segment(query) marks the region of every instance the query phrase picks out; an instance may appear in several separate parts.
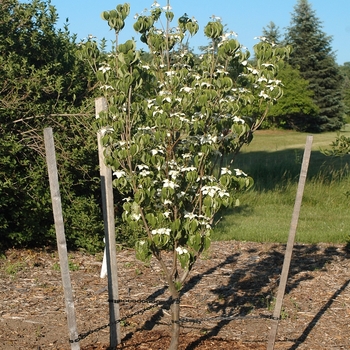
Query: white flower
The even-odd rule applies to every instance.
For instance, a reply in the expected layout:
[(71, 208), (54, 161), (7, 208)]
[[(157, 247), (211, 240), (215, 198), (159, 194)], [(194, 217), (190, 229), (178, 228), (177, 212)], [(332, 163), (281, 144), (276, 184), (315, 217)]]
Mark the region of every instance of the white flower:
[(177, 193), (177, 197), (180, 198), (186, 195), (187, 194), (183, 191), (179, 192), (181, 193)]
[(230, 174), (232, 174), (231, 170), (225, 167), (224, 167), (222, 168), (221, 169), (221, 175)]
[(179, 255), (186, 254), (188, 253), (188, 250), (185, 248), (179, 246), (179, 247), (176, 248), (176, 250)]
[(167, 218), (169, 218), (171, 214), (171, 211), (169, 210), (166, 211), (162, 214)]
[(152, 155), (155, 155), (159, 153), (164, 154), (164, 151), (161, 149), (152, 149), (151, 152)]
[(179, 185), (178, 185), (174, 182), (167, 179), (166, 179), (164, 180), (163, 181), (163, 186), (164, 188), (168, 187), (174, 189), (176, 188), (174, 187), (179, 187)]
[(102, 90), (102, 89), (107, 90), (109, 89), (114, 90), (114, 88), (112, 86), (108, 85), (103, 85), (99, 88)]
[(150, 171), (143, 169), (145, 170), (143, 170), (138, 174), (144, 177), (150, 174)]
[(191, 220), (196, 218), (197, 216), (197, 215), (193, 213), (187, 212), (184, 216), (184, 218), (189, 218)]
[(184, 113), (177, 112), (175, 113), (170, 113), (170, 117), (177, 117), (186, 116), (186, 114)]
[(188, 87), (182, 87), (180, 90), (180, 92), (185, 91), (187, 93), (191, 92), (192, 90), (192, 88)]
[(232, 36), (238, 37), (237, 36), (239, 35), (235, 32), (231, 31), (227, 33), (224, 33), (222, 36), (223, 40), (227, 40)]
[(253, 75), (257, 75), (259, 72), (257, 69), (253, 69), (249, 67), (247, 68), (249, 72), (250, 71)]
[(173, 180), (175, 180), (177, 176), (178, 176), (180, 172), (175, 170), (171, 170), (170, 169), (169, 174)]
[(148, 100), (147, 101), (147, 105), (148, 103), (147, 108), (149, 109), (154, 105), (155, 101), (155, 99), (150, 99)]
[(172, 203), (173, 202), (167, 199), (165, 199), (163, 203), (165, 205), (169, 204), (170, 206)]
[(269, 98), (269, 94), (268, 96), (263, 90), (261, 91), (260, 92), (258, 96), (261, 97), (265, 98), (263, 99), (268, 99)]
[(146, 132), (151, 133), (152, 133), (155, 128), (156, 130), (156, 127), (155, 126), (151, 127), (148, 126), (144, 127), (138, 127), (138, 128), (137, 130)]
[(143, 164), (140, 164), (135, 167), (139, 169), (139, 170), (148, 169), (150, 168), (148, 166)]
[[(173, 169), (176, 168), (178, 168), (177, 163), (176, 161), (172, 160), (171, 159), (168, 163), (169, 167)], [(170, 134), (167, 134), (168, 137), (170, 137)]]
[(126, 175), (125, 171), (123, 170), (118, 170), (116, 171), (112, 174), (118, 178), (118, 179), (121, 178)]
[(167, 11), (171, 11), (172, 9), (173, 8), (169, 5), (166, 6), (165, 7), (164, 5), (163, 10)]
[(158, 114), (163, 114), (164, 111), (161, 109), (159, 109), (153, 112), (153, 117), (157, 115)]
[(153, 7), (160, 7), (160, 5), (157, 1), (153, 1), (155, 2), (150, 6)]
[(211, 228), (211, 227), (210, 223), (209, 223), (205, 221), (200, 221), (199, 224), (205, 226), (206, 229), (210, 230)]
[(246, 122), (242, 119), (236, 116), (234, 116), (233, 121), (236, 122), (241, 122), (243, 124)]
[(217, 193), (216, 192), (220, 191), (220, 188), (216, 186), (203, 186), (201, 190), (204, 195), (209, 195), (211, 197), (215, 197), (213, 196)]
[(137, 221), (141, 218), (141, 214), (135, 214), (135, 213), (131, 215), (132, 218), (136, 221)]
[(217, 194), (221, 197), (221, 198), (225, 196), (229, 196), (229, 193), (221, 189), (217, 186), (203, 186), (202, 188), (202, 192), (205, 196), (206, 194), (210, 196), (210, 197), (214, 197), (216, 193)]
[(268, 84), (275, 83), (277, 85), (281, 84), (281, 80), (276, 80), (278, 79), (272, 80), (270, 79), (268, 82)]
[(254, 37), (255, 40), (258, 39), (265, 42), (266, 40), (267, 42), (267, 38), (263, 36), (257, 36), (259, 37)]
[(207, 87), (213, 86), (211, 84), (206, 82), (203, 82), (199, 85), (202, 87), (204, 86)]
[(174, 71), (167, 71), (164, 73), (168, 76), (172, 76), (176, 74), (176, 72)]
[(111, 67), (107, 65), (108, 66), (102, 66), (98, 69), (101, 71), (104, 73), (105, 73), (111, 69)]
[(225, 196), (229, 197), (229, 193), (223, 190), (221, 190), (217, 192), (219, 193), (218, 194), (220, 198), (224, 197)]
[(209, 144), (216, 143), (217, 141), (217, 136), (206, 135), (202, 135), (199, 139), (200, 139), (200, 143), (203, 144), (207, 144), (205, 143)]
[(236, 173), (236, 176), (243, 176), (241, 175), (246, 176), (248, 175), (241, 170), (239, 169), (234, 169)]
[(150, 66), (148, 65), (143, 65), (142, 68), (148, 70), (150, 69)]
[(157, 235), (156, 234), (162, 235), (162, 234), (170, 236), (171, 229), (163, 228), (158, 228), (160, 229), (155, 229), (151, 231), (152, 236), (153, 235)]
[(196, 167), (192, 166), (188, 167), (184, 167), (180, 170), (184, 172), (189, 171), (195, 171), (198, 169)]

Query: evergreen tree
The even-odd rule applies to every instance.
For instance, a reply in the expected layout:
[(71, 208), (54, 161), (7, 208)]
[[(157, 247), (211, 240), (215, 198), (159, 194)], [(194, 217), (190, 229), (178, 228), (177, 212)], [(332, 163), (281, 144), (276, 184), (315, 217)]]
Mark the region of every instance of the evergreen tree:
[(334, 57), (331, 47), (332, 38), (322, 31), (322, 25), (311, 5), (307, 0), (298, 0), (293, 13), (290, 27), (287, 28), (286, 39), (286, 43), (293, 47), (293, 51), (290, 57), (290, 64), (294, 67), (299, 69), (303, 78), (309, 81), (310, 85), (310, 89), (314, 92), (314, 100), (319, 109), (319, 117), (313, 119), (314, 124), (309, 126), (309, 131), (314, 131), (339, 130), (343, 124), (342, 113), (341, 90), (342, 78)]
[(350, 121), (350, 62), (345, 62), (344, 65), (343, 65), (339, 67), (341, 72), (343, 76), (342, 93), (342, 98), (344, 106), (344, 111), (346, 119), (346, 122), (349, 123)]
[(280, 44), (280, 40), (281, 36), (279, 27), (272, 21), (270, 21), (266, 28), (264, 26), (262, 33), (263, 33), (263, 37), (265, 37), (269, 42), (277, 45)]

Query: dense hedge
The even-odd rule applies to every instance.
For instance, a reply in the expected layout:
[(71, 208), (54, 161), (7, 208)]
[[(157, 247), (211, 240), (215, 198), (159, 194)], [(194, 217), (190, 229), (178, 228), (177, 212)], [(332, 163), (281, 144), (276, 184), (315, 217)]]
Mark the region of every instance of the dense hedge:
[(5, 0), (0, 3), (0, 199), (0, 244), (2, 249), (12, 246), (44, 246), (56, 244), (43, 139), (43, 128), (50, 126), (54, 130), (67, 241), (70, 248), (82, 248), (94, 252), (102, 247), (103, 226), (101, 210), (96, 133), (91, 126), (94, 118), (93, 93), (94, 77), (90, 71), (77, 57), (79, 47), (69, 32), (67, 27), (60, 31), (55, 28), (57, 14), (54, 7), (45, 1), (33, 1), (29, 3), (22, 3), (16, 0)]

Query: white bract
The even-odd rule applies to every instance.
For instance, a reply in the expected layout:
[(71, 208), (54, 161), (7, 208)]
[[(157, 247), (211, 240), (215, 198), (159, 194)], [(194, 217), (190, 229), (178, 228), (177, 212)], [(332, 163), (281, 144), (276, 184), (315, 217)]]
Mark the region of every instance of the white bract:
[(221, 175), (230, 174), (228, 175), (232, 174), (231, 170), (225, 167), (223, 168), (221, 168)]
[(179, 185), (178, 185), (174, 182), (170, 180), (166, 179), (164, 179), (163, 182), (163, 187), (166, 188), (168, 187), (174, 189), (177, 187), (179, 187)]
[(235, 172), (237, 176), (246, 176), (248, 175), (241, 170), (239, 169), (234, 169)]
[(123, 170), (118, 170), (114, 172), (113, 171), (113, 175), (117, 177), (118, 179), (125, 176), (126, 174), (127, 173)]
[(175, 249), (176, 251), (179, 255), (186, 254), (188, 253), (188, 250), (185, 248), (178, 246), (180, 247), (178, 247)]
[(151, 234), (154, 235), (165, 235), (169, 236), (171, 232), (171, 229), (165, 228), (158, 228), (160, 229), (155, 229), (151, 231)]

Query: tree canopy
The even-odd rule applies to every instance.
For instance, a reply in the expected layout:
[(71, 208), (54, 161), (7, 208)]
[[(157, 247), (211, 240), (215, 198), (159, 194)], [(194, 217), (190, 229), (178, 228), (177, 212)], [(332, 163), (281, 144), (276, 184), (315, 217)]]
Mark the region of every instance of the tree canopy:
[(342, 93), (342, 98), (344, 106), (344, 111), (346, 118), (347, 123), (349, 123), (350, 121), (350, 62), (345, 62), (344, 65), (340, 66), (339, 68), (343, 76)]
[(280, 28), (272, 21), (271, 20), (267, 26), (263, 28), (262, 34), (269, 42), (277, 45), (281, 43), (281, 37)]
[[(50, 126), (54, 128), (57, 144), (59, 168), (61, 176), (61, 188), (66, 210), (68, 242), (80, 246), (81, 235), (90, 233), (93, 238), (101, 228), (101, 224), (95, 221), (99, 206), (90, 198), (96, 194), (100, 184), (96, 181), (97, 161), (95, 134), (88, 119), (94, 112), (87, 97), (92, 95), (92, 86), (96, 83), (93, 74), (77, 58), (78, 45), (66, 26), (62, 30), (54, 28), (58, 17), (54, 7), (47, 1), (35, 0), (27, 4), (16, 0), (2, 0), (0, 4), (0, 186), (0, 227), (2, 235), (2, 244), (11, 245), (46, 245), (52, 243), (55, 238), (48, 186), (42, 133), (45, 127)], [(86, 220), (77, 217), (77, 212), (84, 209), (87, 213)]]
[(319, 110), (318, 118), (312, 118), (313, 124), (308, 126), (308, 131), (339, 130), (343, 124), (342, 115), (341, 86), (342, 79), (332, 51), (331, 44), (332, 38), (323, 32), (321, 22), (307, 0), (298, 0), (292, 15), (291, 23), (287, 30), (285, 42), (293, 47), (293, 51), (290, 56), (289, 63), (295, 68), (299, 69), (301, 76), (309, 82), (309, 88), (314, 92), (313, 99)]
[(273, 125), (284, 128), (297, 130), (298, 131), (306, 131), (311, 129), (315, 123), (314, 119), (318, 117), (319, 110), (313, 99), (314, 92), (309, 89), (309, 82), (301, 77), (299, 70), (292, 68), (287, 62), (279, 72), (277, 78), (283, 82), (284, 88), (284, 93), (280, 100), (269, 109), (269, 117), (272, 121)]

